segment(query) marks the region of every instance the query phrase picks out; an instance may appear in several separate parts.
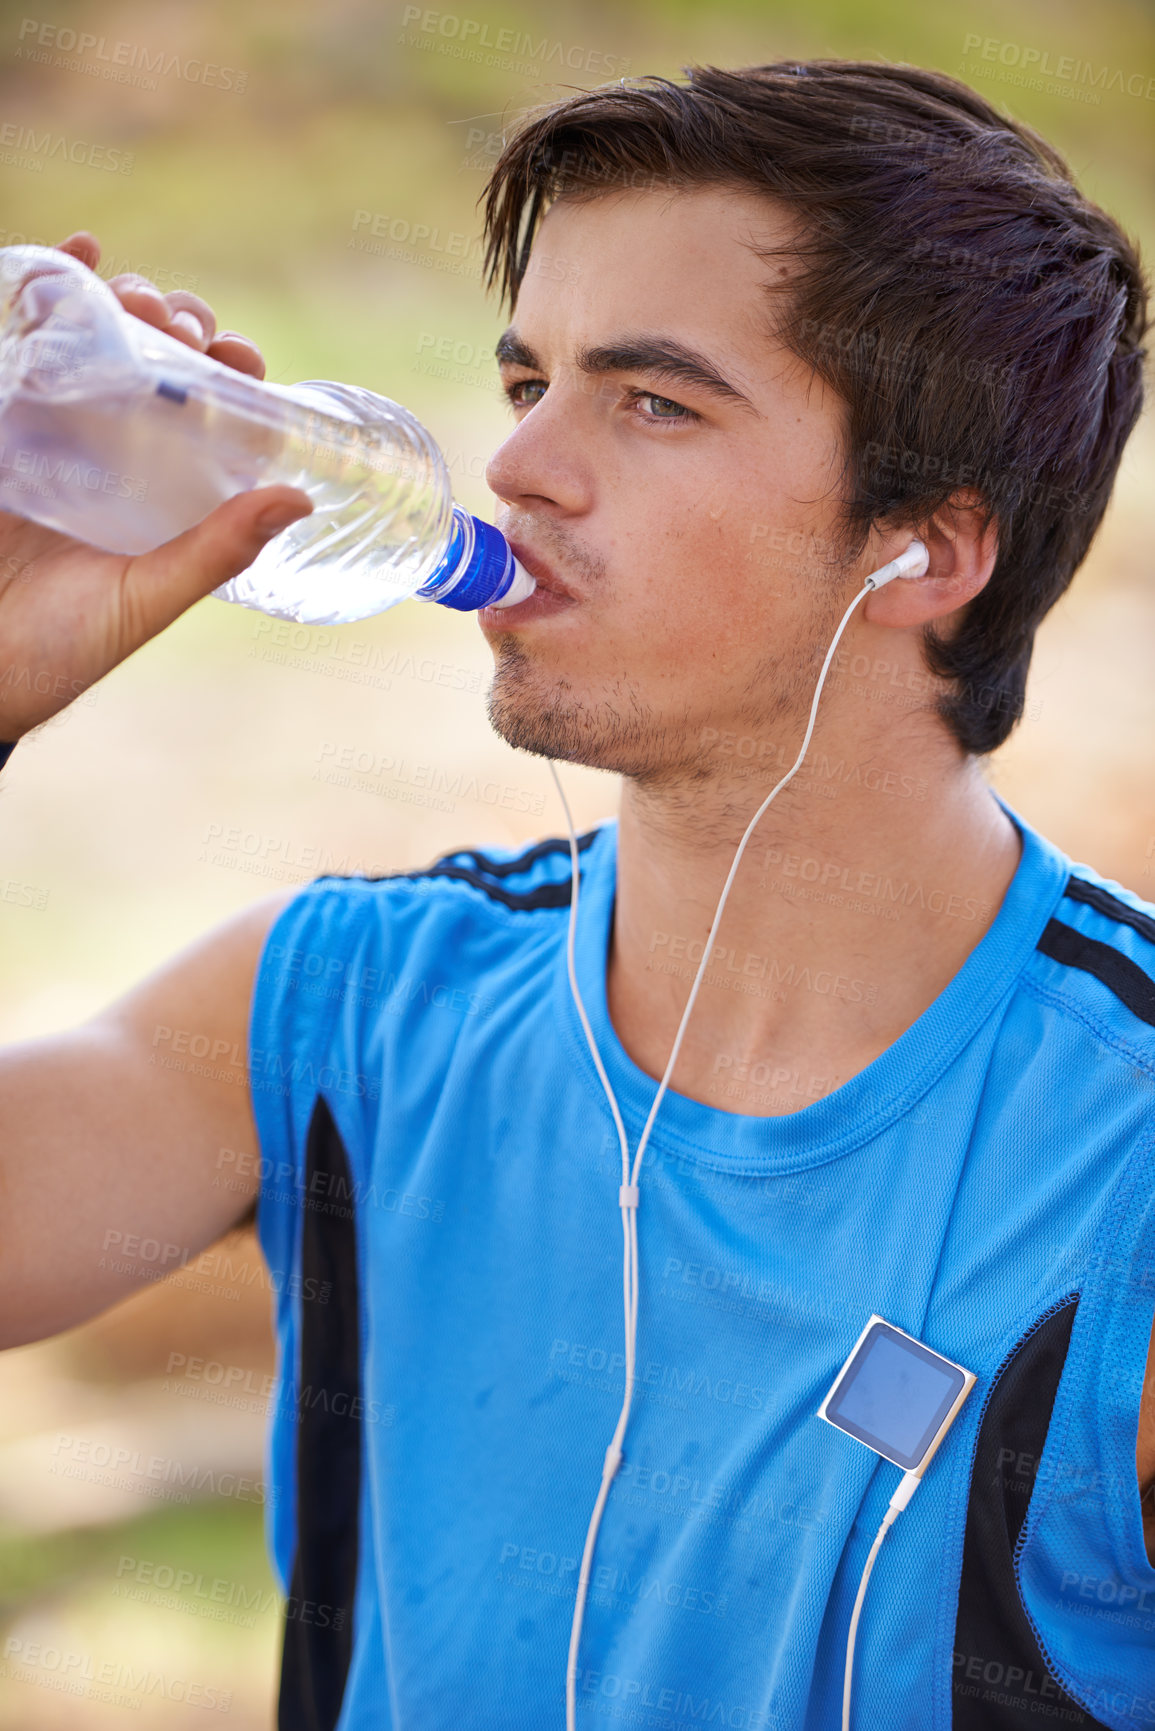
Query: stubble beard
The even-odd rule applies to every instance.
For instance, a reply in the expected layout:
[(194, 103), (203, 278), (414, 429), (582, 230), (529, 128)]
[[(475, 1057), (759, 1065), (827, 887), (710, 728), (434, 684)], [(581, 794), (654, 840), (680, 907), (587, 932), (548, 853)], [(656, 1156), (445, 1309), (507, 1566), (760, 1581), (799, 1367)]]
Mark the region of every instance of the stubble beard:
[[(823, 655), (845, 604), (834, 584), (816, 586), (814, 614), (806, 629), (807, 651), (796, 643), (772, 643), (752, 668), (741, 691), (725, 691), (713, 713), (696, 688), (696, 665), (687, 668), (685, 702), (657, 708), (625, 666), (608, 678), (598, 678), (599, 696), (585, 695), (561, 669), (545, 667), (512, 630), (492, 641), (496, 669), (486, 700), (489, 719), (496, 732), (515, 749), (557, 761), (575, 763), (620, 775), (653, 793), (692, 793), (739, 770), (743, 788), (748, 791), (744, 765), (718, 749), (725, 730), (800, 746)], [(530, 513), (510, 512), (500, 525), (508, 535), (522, 528), (593, 594), (607, 582), (607, 564), (555, 525), (544, 524)]]
[[(578, 695), (565, 675), (546, 676), (512, 633), (494, 643), (495, 671), (487, 699), (488, 717), (494, 729), (512, 748), (561, 762), (569, 762), (616, 773), (653, 792), (701, 786), (740, 764), (728, 762), (719, 749), (719, 728), (708, 725), (688, 702), (679, 712), (657, 711), (624, 673), (613, 683), (610, 694), (597, 701)], [(743, 695), (743, 727), (752, 735), (801, 741), (806, 719), (801, 707), (809, 701), (822, 659), (803, 665), (785, 655), (771, 653), (756, 668)]]
[(635, 689), (624, 675), (615, 684), (612, 696), (596, 702), (576, 696), (569, 680), (562, 674), (547, 682), (523, 646), (510, 636), (501, 638), (495, 648), (495, 670), (487, 701), (488, 716), (494, 729), (513, 748), (558, 761), (577, 763), (638, 779), (655, 773), (668, 761), (676, 730), (643, 703)]

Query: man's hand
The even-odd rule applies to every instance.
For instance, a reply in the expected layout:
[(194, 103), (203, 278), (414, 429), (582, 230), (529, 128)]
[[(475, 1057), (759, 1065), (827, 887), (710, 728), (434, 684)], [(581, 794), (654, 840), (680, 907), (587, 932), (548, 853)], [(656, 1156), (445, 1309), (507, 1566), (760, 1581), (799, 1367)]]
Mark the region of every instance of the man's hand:
[[(246, 491), (221, 504), (198, 525), (147, 554), (132, 556), (105, 552), (11, 513), (0, 511), (0, 677), (0, 725), (0, 741), (11, 742), (55, 714), (201, 598), (248, 567), (270, 537), (313, 508), (300, 489), (279, 485)], [(225, 365), (262, 379), (265, 361), (254, 344), (236, 332), (217, 333), (214, 313), (202, 298), (183, 291), (163, 294), (146, 278), (126, 273), (109, 282), (127, 311)], [(93, 269), (101, 256), (98, 241), (87, 232), (77, 232), (58, 248)]]

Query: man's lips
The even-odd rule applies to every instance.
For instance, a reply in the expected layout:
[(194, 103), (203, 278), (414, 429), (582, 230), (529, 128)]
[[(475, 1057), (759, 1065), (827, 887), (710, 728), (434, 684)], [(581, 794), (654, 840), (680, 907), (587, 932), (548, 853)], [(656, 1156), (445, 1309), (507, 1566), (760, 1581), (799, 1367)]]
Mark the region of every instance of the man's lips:
[(519, 562), (536, 583), (535, 591), (525, 599), (505, 608), (484, 608), (478, 611), (478, 619), (488, 631), (499, 631), (564, 612), (576, 604), (579, 598), (541, 556), (527, 549), (513, 538), (507, 537), (510, 546)]
[(514, 539), (506, 537), (516, 558), (534, 580), (538, 590), (565, 600), (577, 600), (575, 594), (552, 569), (541, 556), (524, 547)]

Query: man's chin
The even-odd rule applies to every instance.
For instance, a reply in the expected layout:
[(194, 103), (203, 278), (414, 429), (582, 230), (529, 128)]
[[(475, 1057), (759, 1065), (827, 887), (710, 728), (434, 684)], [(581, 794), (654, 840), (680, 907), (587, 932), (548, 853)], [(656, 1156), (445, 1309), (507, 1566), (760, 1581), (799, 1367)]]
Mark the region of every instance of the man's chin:
[(587, 762), (593, 742), (591, 732), (579, 707), (542, 697), (501, 675), (500, 671), (495, 675), (487, 701), (488, 717), (496, 733), (514, 749), (561, 761)]
[(577, 697), (565, 676), (546, 677), (514, 639), (506, 639), (496, 650), (496, 666), (486, 705), (492, 727), (512, 748), (543, 757), (629, 775), (644, 775), (661, 764), (657, 727), (625, 693), (623, 702), (590, 702)]

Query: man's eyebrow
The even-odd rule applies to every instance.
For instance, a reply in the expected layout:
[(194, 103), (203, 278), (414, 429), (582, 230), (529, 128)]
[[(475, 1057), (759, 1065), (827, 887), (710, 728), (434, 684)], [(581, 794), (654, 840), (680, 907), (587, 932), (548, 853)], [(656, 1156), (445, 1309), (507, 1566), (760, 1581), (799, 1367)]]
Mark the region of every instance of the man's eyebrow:
[[(613, 343), (584, 348), (577, 355), (577, 366), (590, 377), (616, 372), (641, 373), (673, 383), (685, 384), (757, 414), (753, 402), (705, 356), (672, 338), (642, 334), (623, 338)], [(539, 359), (513, 326), (498, 341), (495, 352), (498, 363), (540, 369)]]
[(498, 364), (522, 366), (528, 369), (540, 369), (540, 363), (537, 357), (515, 328), (511, 326), (500, 337), (495, 347), (495, 354)]

